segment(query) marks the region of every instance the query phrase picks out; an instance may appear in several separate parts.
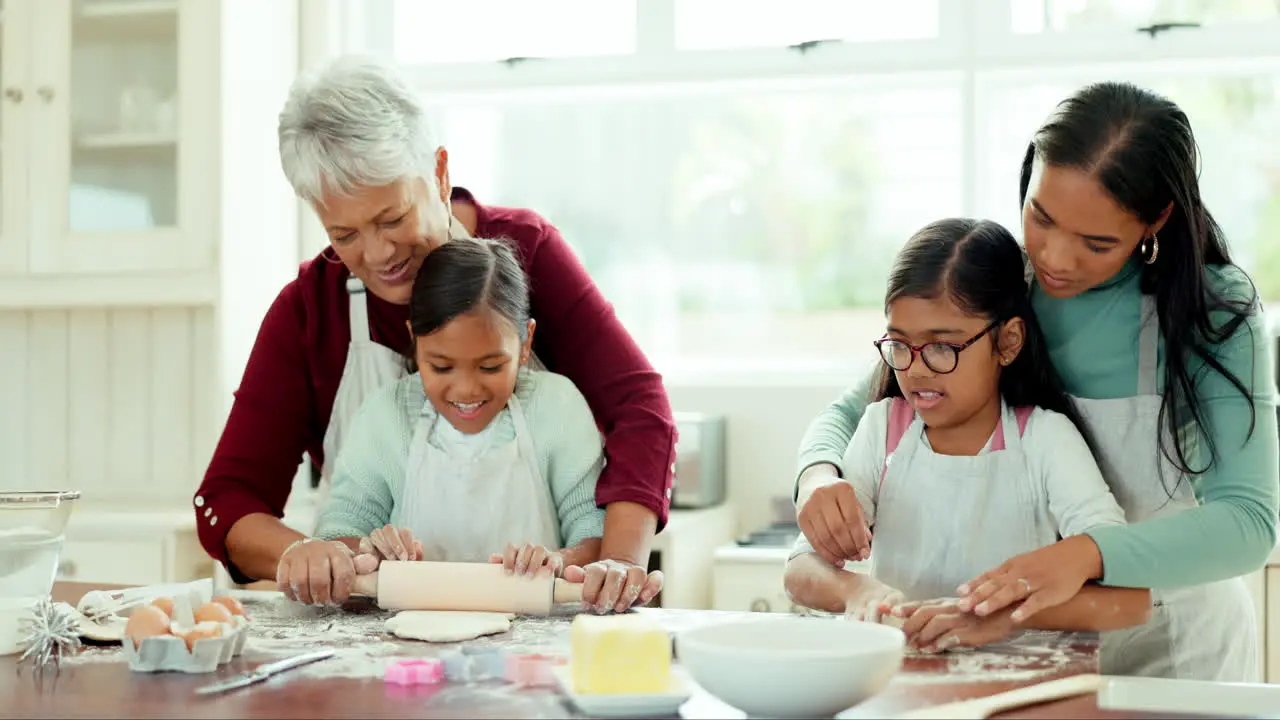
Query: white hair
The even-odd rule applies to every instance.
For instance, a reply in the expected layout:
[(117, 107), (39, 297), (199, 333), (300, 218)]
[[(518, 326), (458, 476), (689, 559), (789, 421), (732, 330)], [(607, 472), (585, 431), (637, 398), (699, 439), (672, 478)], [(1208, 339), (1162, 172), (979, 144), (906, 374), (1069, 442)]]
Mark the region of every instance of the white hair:
[(342, 56), (316, 72), (300, 76), (293, 84), (278, 120), (279, 153), (283, 170), (298, 197), (317, 205), (326, 191), (349, 196), (359, 188), (384, 186), (405, 178), (420, 177), (434, 183), (434, 162), (436, 146), (422, 103), (396, 68), (366, 56)]

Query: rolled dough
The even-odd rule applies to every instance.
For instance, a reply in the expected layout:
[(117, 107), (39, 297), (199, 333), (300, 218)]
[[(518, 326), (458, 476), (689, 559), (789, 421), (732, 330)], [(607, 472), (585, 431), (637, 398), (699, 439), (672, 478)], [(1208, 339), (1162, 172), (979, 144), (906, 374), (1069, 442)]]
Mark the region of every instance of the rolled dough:
[(403, 611), (386, 621), (385, 630), (399, 638), (443, 643), (463, 641), (508, 631), (514, 614), (487, 612), (449, 611)]

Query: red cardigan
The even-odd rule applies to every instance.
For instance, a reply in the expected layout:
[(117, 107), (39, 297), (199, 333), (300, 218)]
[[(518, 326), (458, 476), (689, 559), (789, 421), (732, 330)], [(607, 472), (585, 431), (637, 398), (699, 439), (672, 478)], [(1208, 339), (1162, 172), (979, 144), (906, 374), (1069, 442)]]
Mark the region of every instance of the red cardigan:
[[(280, 518), (304, 451), (319, 465), (323, 464), (322, 443), (346, 358), (350, 336), (345, 280), (350, 272), (327, 251), (300, 265), (299, 276), (284, 287), (263, 320), (222, 435), (194, 500), (200, 542), (211, 556), (229, 566), (225, 543), (228, 529), (248, 513), (268, 513)], [(660, 530), (668, 518), (676, 435), (671, 408), (660, 375), (653, 369), (558, 230), (530, 210), (480, 206), (466, 189), (454, 188), (453, 201), (474, 204), (478, 219), (475, 236), (509, 239), (516, 248), (529, 282), (532, 314), (538, 324), (533, 350), (549, 370), (568, 376), (586, 398), (605, 437), (606, 466), (598, 482), (596, 498), (600, 507), (619, 500), (641, 504), (657, 513)], [(372, 339), (398, 352), (408, 352), (407, 306), (388, 303), (371, 294), (367, 295)]]

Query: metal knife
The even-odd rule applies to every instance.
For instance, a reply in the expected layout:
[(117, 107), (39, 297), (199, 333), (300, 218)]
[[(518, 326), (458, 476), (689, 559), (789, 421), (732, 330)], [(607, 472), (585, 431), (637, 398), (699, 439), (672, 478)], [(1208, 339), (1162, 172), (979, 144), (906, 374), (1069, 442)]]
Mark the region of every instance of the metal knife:
[(322, 650), (279, 661), (263, 664), (251, 671), (195, 689), (198, 695), (209, 695), (241, 688), (263, 681), (278, 673), (307, 664), (329, 658), (335, 654), (335, 650)]

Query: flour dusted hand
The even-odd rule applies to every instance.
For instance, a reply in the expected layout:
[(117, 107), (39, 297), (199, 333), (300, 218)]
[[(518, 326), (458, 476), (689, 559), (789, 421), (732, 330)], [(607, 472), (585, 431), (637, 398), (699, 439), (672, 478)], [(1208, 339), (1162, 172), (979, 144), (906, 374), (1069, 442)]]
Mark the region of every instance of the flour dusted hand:
[(290, 545), (281, 556), (277, 569), (277, 587), (288, 599), (310, 605), (339, 605), (349, 598), (356, 573), (354, 554), (349, 547), (339, 541), (325, 541), (313, 538), (305, 538)]
[(858, 585), (858, 590), (846, 600), (845, 619), (877, 623), (887, 623), (892, 619), (891, 611), (897, 605), (903, 602), (904, 598), (902, 592), (865, 576)]
[(564, 564), (561, 554), (541, 545), (526, 542), (522, 545), (508, 544), (504, 552), (490, 555), (490, 562), (502, 564), (507, 574), (532, 576), (544, 571), (549, 571), (558, 577), (563, 570)]
[(1060, 605), (1072, 599), (1088, 581), (1102, 578), (1102, 558), (1096, 543), (1087, 535), (1076, 535), (1036, 550), (1018, 555), (957, 588), (962, 597), (960, 606), (980, 616), (1000, 612), (1018, 602), (1010, 617), (1017, 623), (1024, 622), (1042, 610)]
[(363, 555), (372, 555), (380, 560), (407, 561), (421, 561), (425, 555), (421, 542), (416, 540), (408, 528), (397, 528), (389, 524), (382, 528), (373, 530), (368, 537), (360, 539), (359, 552)]
[(805, 537), (818, 555), (837, 567), (841, 567), (845, 560), (864, 560), (870, 557), (871, 532), (852, 484), (833, 475), (831, 480), (806, 484), (797, 505), (797, 521)]
[(933, 600), (900, 604), (893, 608), (893, 615), (898, 619), (907, 638), (908, 646), (921, 652), (934, 653), (961, 647), (975, 647), (1000, 641), (1009, 636), (1016, 628), (1009, 611), (1001, 611), (985, 616), (979, 616), (964, 609), (959, 598), (944, 598)]
[(599, 613), (614, 612), (624, 612), (633, 606), (647, 604), (661, 591), (664, 577), (660, 571), (649, 572), (642, 566), (610, 559), (604, 559), (583, 566), (567, 566), (563, 573), (564, 580), (583, 584), (583, 604)]

